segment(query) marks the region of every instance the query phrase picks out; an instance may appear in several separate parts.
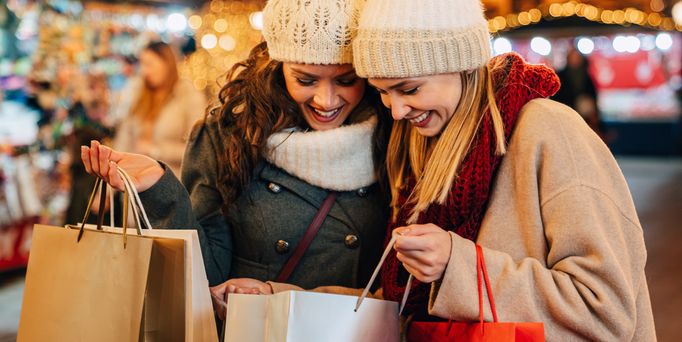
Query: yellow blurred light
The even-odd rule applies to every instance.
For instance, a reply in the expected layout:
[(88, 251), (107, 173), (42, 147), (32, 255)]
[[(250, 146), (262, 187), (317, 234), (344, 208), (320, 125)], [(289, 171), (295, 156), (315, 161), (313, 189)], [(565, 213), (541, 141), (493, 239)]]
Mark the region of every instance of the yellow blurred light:
[(521, 25), (525, 26), (530, 24), (531, 22), (531, 17), (529, 13), (527, 12), (521, 12), (518, 16), (518, 21)]
[(506, 20), (508, 26), (511, 27), (518, 27), (520, 24), (516, 15), (510, 14), (511, 15), (507, 15)]
[(613, 11), (609, 10), (603, 10), (601, 14), (601, 19), (603, 22), (608, 24), (613, 23)]
[(657, 26), (661, 24), (662, 19), (660, 14), (658, 13), (650, 13), (647, 19), (647, 23), (652, 26)]
[(586, 5), (581, 3), (579, 3), (575, 5), (575, 14), (579, 16), (584, 16), (584, 12), (586, 7)]
[(589, 20), (593, 21), (597, 19), (599, 14), (599, 12), (596, 7), (590, 5), (586, 5), (584, 8), (583, 12), (583, 16)]
[(621, 10), (617, 10), (613, 12), (613, 21), (618, 24), (623, 24), (625, 21), (625, 12)]
[(549, 8), (549, 12), (552, 17), (557, 17), (561, 16), (563, 8), (562, 5), (561, 5), (557, 3), (552, 3)]
[(675, 28), (675, 24), (672, 18), (664, 18), (660, 26), (663, 30), (672, 30)]
[(213, 12), (219, 12), (223, 9), (224, 5), (225, 4), (221, 1), (217, 1), (215, 0), (210, 2), (210, 10)]
[(236, 46), (236, 42), (234, 38), (230, 35), (226, 34), (221, 36), (218, 43), (221, 48), (226, 51), (230, 51), (234, 50)]
[(636, 11), (635, 23), (642, 25), (645, 23), (647, 18), (645, 13), (644, 12), (640, 10), (636, 10), (635, 13)]
[(497, 32), (497, 29), (495, 25), (495, 21), (491, 19), (487, 21), (488, 27), (488, 29), (490, 33), (494, 33)]
[(210, 14), (205, 15), (203, 19), (203, 21), (206, 26), (211, 27), (216, 20), (218, 18), (213, 14), (212, 14), (208, 13)]
[(505, 18), (501, 16), (498, 16), (494, 18), (494, 25), (495, 27), (498, 31), (501, 30), (505, 29), (507, 25), (506, 19)]
[(202, 19), (200, 16), (196, 15), (193, 15), (188, 18), (188, 24), (191, 29), (195, 30), (199, 29), (202, 25), (203, 20)]
[(204, 90), (207, 86), (207, 80), (203, 79), (195, 79), (193, 83), (194, 87), (199, 90)]
[(575, 3), (571, 2), (567, 2), (562, 5), (562, 12), (563, 16), (571, 16), (575, 14)]
[(663, 0), (651, 0), (650, 2), (650, 6), (652, 10), (656, 12), (660, 12), (664, 10), (665, 6)]
[(214, 23), (214, 30), (217, 32), (222, 33), (226, 31), (228, 26), (228, 24), (226, 20), (221, 18), (222, 19), (217, 19)]
[(527, 13), (529, 13), (531, 20), (534, 23), (536, 23), (540, 21), (542, 17), (542, 12), (538, 9), (532, 9)]

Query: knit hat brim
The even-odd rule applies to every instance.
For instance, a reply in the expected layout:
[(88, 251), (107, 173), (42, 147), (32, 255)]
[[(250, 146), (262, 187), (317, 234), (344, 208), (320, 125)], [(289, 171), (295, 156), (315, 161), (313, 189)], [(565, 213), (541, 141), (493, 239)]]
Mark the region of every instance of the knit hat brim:
[(454, 30), (430, 30), (360, 29), (353, 43), (354, 59), (354, 65), (358, 76), (366, 78), (398, 78), (415, 77), (464, 71), (478, 68), (486, 64), (491, 57), (490, 36), (486, 25), (482, 24)]

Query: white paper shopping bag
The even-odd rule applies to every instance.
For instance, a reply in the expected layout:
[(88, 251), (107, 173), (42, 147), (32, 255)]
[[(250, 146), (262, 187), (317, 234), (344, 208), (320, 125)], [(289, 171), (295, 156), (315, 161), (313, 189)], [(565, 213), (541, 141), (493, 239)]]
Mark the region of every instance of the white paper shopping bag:
[(224, 342), (244, 341), (249, 342), (315, 342), (319, 341), (334, 342), (392, 342), (399, 341), (399, 318), (401, 310), (396, 302), (369, 298), (365, 298), (395, 240), (392, 238), (361, 297), (323, 293), (296, 291), (288, 291), (271, 295), (228, 294), (226, 325), (224, 335)]
[(356, 313), (355, 308), (358, 297), (332, 294), (298, 291), (288, 291), (276, 294), (264, 296), (260, 295), (229, 294), (226, 321), (225, 341), (282, 342), (286, 341), (307, 342), (319, 341), (336, 342), (356, 341), (361, 342), (391, 342), (399, 340), (399, 326), (398, 303), (394, 302), (367, 298)]

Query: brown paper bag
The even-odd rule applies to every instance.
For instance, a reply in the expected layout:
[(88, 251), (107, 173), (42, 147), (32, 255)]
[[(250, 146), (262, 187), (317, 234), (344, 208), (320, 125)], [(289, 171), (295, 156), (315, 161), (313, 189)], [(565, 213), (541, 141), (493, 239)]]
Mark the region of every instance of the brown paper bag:
[[(131, 230), (139, 235), (127, 235), (128, 230), (120, 228), (104, 230), (102, 226), (103, 216), (99, 215), (98, 225), (88, 226), (82, 224), (76, 229), (50, 227), (48, 232), (41, 229), (39, 241), (47, 240), (34, 246), (29, 263), (19, 336), (20, 341), (45, 340), (70, 341), (184, 341), (186, 336), (186, 261), (186, 240), (172, 236), (142, 236), (141, 228)], [(54, 288), (65, 289), (66, 298), (57, 300), (58, 306), (47, 311), (33, 303), (47, 302), (53, 305), (54, 300), (43, 294), (52, 292)], [(145, 247), (142, 257), (128, 260), (132, 252), (138, 250), (139, 244)], [(101, 203), (106, 195), (106, 185), (98, 179), (95, 190), (101, 185), (100, 198)], [(86, 304), (69, 306), (67, 315), (62, 315), (59, 308), (73, 302)], [(128, 194), (133, 190), (126, 183), (125, 199), (134, 198)], [(120, 327), (121, 316), (129, 323), (130, 327)], [(94, 201), (96, 190), (92, 191), (87, 212)], [(57, 254), (61, 257), (53, 260), (51, 254)], [(46, 322), (50, 323), (50, 329), (43, 328)], [(60, 274), (69, 274), (65, 279), (61, 279)], [(55, 278), (59, 278), (58, 286), (54, 286)], [(49, 262), (59, 261), (56, 267)], [(41, 238), (49, 232), (50, 238)], [(124, 218), (128, 215), (124, 209)], [(132, 269), (127, 272), (118, 271), (123, 270)], [(83, 220), (87, 221), (87, 213)]]
[(17, 340), (24, 341), (137, 341), (140, 335), (143, 307), (154, 240), (137, 236), (128, 236), (125, 248), (120, 234), (100, 231), (83, 234), (82, 239), (77, 242), (78, 230), (41, 225), (35, 225), (33, 234)]

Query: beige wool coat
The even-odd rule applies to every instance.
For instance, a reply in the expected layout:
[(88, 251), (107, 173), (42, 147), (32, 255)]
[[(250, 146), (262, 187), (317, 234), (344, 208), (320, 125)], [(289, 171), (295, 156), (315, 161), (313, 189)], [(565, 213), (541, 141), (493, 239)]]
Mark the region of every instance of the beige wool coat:
[[(482, 247), (500, 322), (544, 322), (547, 341), (591, 340), (596, 341), (652, 341), (656, 339), (649, 294), (644, 269), (647, 257), (641, 226), (626, 182), (615, 160), (605, 145), (576, 112), (552, 100), (538, 99), (530, 102), (522, 109), (506, 155), (501, 164), (477, 241)], [(473, 242), (451, 233), (452, 246), (450, 259), (442, 279), (432, 285), (429, 307), (430, 315), (463, 321), (477, 320), (478, 308), (475, 247)], [(485, 320), (492, 320), (490, 309), (486, 307)]]

